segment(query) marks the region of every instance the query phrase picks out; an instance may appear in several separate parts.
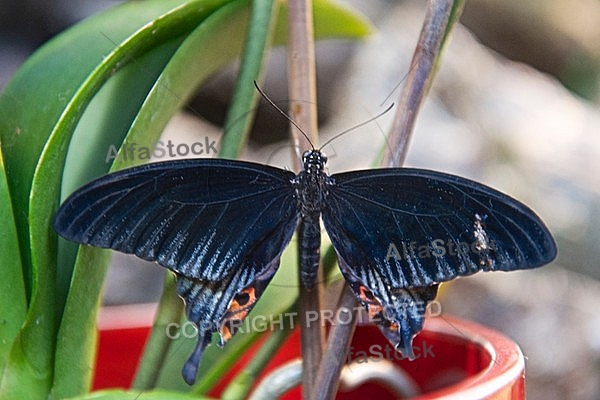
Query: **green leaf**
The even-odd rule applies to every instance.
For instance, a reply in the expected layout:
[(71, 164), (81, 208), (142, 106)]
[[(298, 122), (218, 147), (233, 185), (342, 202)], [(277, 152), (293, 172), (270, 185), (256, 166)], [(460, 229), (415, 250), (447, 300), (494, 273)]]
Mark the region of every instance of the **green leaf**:
[(5, 173), (2, 152), (0, 152), (0, 204), (4, 205), (0, 209), (0, 264), (2, 268), (2, 278), (0, 282), (0, 376), (2, 376), (9, 354), (12, 343), (26, 317), (27, 307), (25, 288), (22, 272), (21, 260), (10, 195)]
[[(11, 190), (20, 240), (21, 251), (26, 259), (26, 264), (30, 265), (29, 249), (28, 208), (33, 176), (43, 149), (50, 135), (57, 130), (75, 126), (87, 103), (108, 77), (135, 57), (164, 42), (180, 36), (194, 27), (206, 14), (208, 5), (216, 6), (224, 1), (201, 2), (204, 6), (182, 0), (151, 0), (143, 3), (131, 2), (89, 19), (53, 39), (37, 52), (22, 66), (9, 83), (0, 97), (0, 130), (9, 186)], [(61, 150), (64, 154), (69, 140), (64, 140)], [(113, 42), (120, 43), (121, 48), (115, 48)], [(134, 34), (135, 40), (126, 41)]]
[[(0, 97), (0, 131), (6, 163), (7, 181), (11, 191), (25, 278), (31, 299), (26, 322), (16, 338), (10, 353), (8, 370), (3, 377), (1, 392), (8, 397), (39, 397), (48, 392), (52, 378), (56, 325), (55, 292), (56, 270), (56, 235), (50, 228), (51, 216), (57, 206), (62, 168), (69, 139), (86, 105), (106, 80), (132, 57), (142, 54), (152, 48), (181, 35), (196, 25), (199, 19), (207, 13), (207, 7), (199, 7), (197, 3), (184, 4), (180, 1), (150, 1), (142, 3), (128, 3), (74, 27), (49, 43), (34, 55), (18, 72)], [(122, 44), (117, 49), (111, 40)], [(206, 5), (220, 2), (202, 2)]]
[[(157, 79), (136, 116), (125, 140), (125, 144), (149, 145), (157, 139), (170, 119), (193, 93), (195, 88), (214, 72), (239, 55), (243, 41), (247, 17), (247, 1), (237, 1), (224, 6), (200, 24), (184, 41)], [(94, 314), (93, 310), (97, 303), (93, 300), (99, 296), (100, 284), (93, 291), (86, 285), (80, 289), (78, 280), (73, 280), (73, 299), (78, 299), (73, 303), (68, 303), (65, 312), (65, 318), (69, 310), (69, 320), (74, 323), (67, 324), (61, 332), (60, 339), (69, 342), (71, 348), (78, 348), (86, 354), (87, 336), (81, 333), (89, 330), (81, 328), (81, 321), (90, 321), (85, 326), (93, 329), (94, 321), (85, 317)], [(90, 264), (77, 262), (75, 271), (81, 269), (87, 271), (88, 281), (93, 274), (92, 280), (102, 282), (106, 270), (95, 265), (92, 273)], [(85, 357), (86, 365), (66, 356), (60, 365), (81, 365), (81, 373), (89, 369), (89, 363), (93, 358), (93, 354), (87, 353), (90, 357)], [(127, 160), (119, 156), (113, 165), (113, 169), (129, 166), (141, 160)], [(82, 304), (78, 294), (81, 290), (87, 295)], [(59, 366), (57, 353), (57, 371), (63, 370)], [(228, 52), (221, 51), (227, 46)], [(61, 378), (60, 382), (70, 382)], [(197, 54), (207, 55), (201, 58)]]
[(69, 400), (121, 400), (126, 399), (149, 400), (210, 400), (212, 399), (209, 397), (204, 397), (192, 396), (188, 394), (171, 391), (158, 390), (152, 391), (143, 391), (143, 392), (132, 390), (127, 391), (125, 390), (104, 390), (75, 397), (70, 397)]
[[(57, 348), (55, 368), (57, 376), (54, 383), (53, 393), (58, 397), (78, 394), (89, 387), (94, 357), (94, 349), (92, 345), (95, 335), (95, 322), (100, 292), (105, 275), (108, 258), (99, 256), (103, 251), (96, 249), (82, 248), (78, 256), (58, 338), (59, 342), (69, 344)], [(131, 94), (127, 85), (118, 84), (128, 80), (127, 75), (136, 74), (152, 79), (145, 84), (151, 83), (153, 90), (163, 82), (156, 83), (156, 77), (143, 61), (144, 57), (129, 56), (129, 60), (135, 63), (131, 68), (120, 73), (116, 83), (109, 82), (109, 94), (104, 97), (97, 98), (95, 106), (101, 109), (113, 110), (120, 115), (102, 111), (96, 125), (103, 128), (98, 130), (95, 135), (108, 135), (110, 139), (99, 142), (104, 143), (113, 143), (118, 147), (123, 139), (124, 133), (133, 120), (139, 121), (140, 111), (122, 104)], [(204, 18), (212, 12), (215, 4), (219, 5), (224, 2), (197, 1), (195, 6), (188, 5), (176, 9), (147, 27), (153, 27), (155, 34), (160, 21), (164, 23), (163, 29), (180, 29), (179, 24), (183, 21), (190, 19), (192, 14), (198, 17), (198, 9), (205, 10)], [(151, 132), (157, 132), (155, 138), (163, 128), (148, 129), (142, 136), (129, 132), (127, 137), (134, 142), (142, 144), (151, 139)], [(124, 44), (141, 45), (148, 40), (143, 30), (125, 40)], [(96, 164), (90, 167), (99, 170), (106, 169), (106, 148), (100, 150), (100, 157), (96, 157)], [(172, 46), (167, 42), (162, 48), (161, 57), (173, 55)], [(141, 95), (140, 100), (151, 95), (136, 87), (136, 92)], [(143, 109), (149, 103), (138, 101), (137, 107)], [(125, 163), (118, 162), (112, 165), (131, 166), (133, 162)], [(93, 260), (96, 256), (106, 261), (94, 264)], [(136, 3), (140, 7), (147, 7), (152, 2)], [(149, 59), (155, 59), (155, 54), (147, 54)], [(126, 8), (123, 13), (136, 12)], [(85, 179), (80, 175), (72, 180)], [(160, 63), (154, 67), (161, 67)], [(203, 4), (204, 8), (197, 5)]]
[[(156, 79), (182, 40), (177, 38), (155, 48), (126, 65), (107, 81), (89, 103), (74, 132), (70, 143), (64, 170), (61, 192), (61, 199), (65, 198), (78, 187), (108, 171), (112, 161), (108, 156), (108, 149), (114, 148), (118, 149), (144, 100)], [(72, 271), (78, 247), (75, 243), (60, 238), (57, 271), (57, 310), (62, 310), (71, 280)]]
[[(74, 134), (68, 154), (63, 181), (63, 193), (68, 194), (77, 187), (93, 178), (106, 172), (112, 163), (106, 161), (106, 151), (112, 143), (119, 147), (127, 130), (159, 72), (174, 51), (173, 45), (181, 42), (169, 42), (154, 49), (116, 73), (102, 88), (90, 103)], [(59, 343), (69, 343), (64, 346), (59, 345), (56, 350), (54, 386), (53, 392), (64, 396), (77, 394), (89, 388), (91, 381), (95, 355), (96, 319), (102, 285), (111, 252), (87, 247), (81, 247), (76, 269), (72, 270), (79, 246), (61, 239), (58, 257), (58, 296), (69, 296), (69, 301), (65, 304), (58, 335)], [(57, 307), (61, 307), (66, 299), (59, 297)]]
[[(150, 145), (158, 138), (174, 114), (181, 109), (194, 94), (197, 88), (210, 76), (228, 63), (240, 56), (248, 19), (248, 0), (233, 1), (216, 11), (193, 31), (180, 46), (153, 86), (129, 131), (123, 145)], [(115, 160), (113, 169), (118, 169), (132, 165), (122, 155)], [(143, 164), (143, 160), (136, 160), (132, 164)]]
[(220, 156), (224, 158), (238, 158), (242, 153), (247, 141), (255, 114), (254, 109), (258, 99), (258, 94), (252, 82), (260, 81), (259, 77), (267, 49), (272, 41), (278, 9), (278, 3), (271, 0), (255, 0), (252, 4), (252, 10), (250, 14), (250, 20), (243, 54), (232, 100), (224, 125), (224, 131), (221, 143)]
[(52, 394), (52, 398), (60, 398), (82, 394), (90, 389), (95, 365), (98, 335), (96, 325), (101, 299), (100, 292), (104, 281), (104, 277), (111, 254), (108, 250), (82, 246), (77, 256), (77, 266), (73, 274), (73, 285), (69, 295), (57, 337)]
[(359, 13), (346, 5), (328, 0), (315, 0), (313, 3), (313, 9), (315, 30), (314, 34), (316, 39), (325, 38), (363, 38), (372, 33), (373, 28), (369, 22)]

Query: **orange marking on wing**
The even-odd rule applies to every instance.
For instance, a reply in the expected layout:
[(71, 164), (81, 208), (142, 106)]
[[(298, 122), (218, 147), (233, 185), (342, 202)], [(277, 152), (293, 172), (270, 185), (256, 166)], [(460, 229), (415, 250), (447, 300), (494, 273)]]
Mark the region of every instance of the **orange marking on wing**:
[(232, 338), (233, 334), (229, 326), (225, 323), (223, 324), (222, 324), (219, 330), (220, 337), (222, 342), (225, 343), (229, 341)]
[(361, 300), (366, 303), (372, 303), (375, 301), (377, 301), (372, 292), (366, 287), (361, 285), (359, 289), (360, 293), (359, 294)]
[(372, 320), (381, 320), (383, 315), (383, 307), (380, 305), (374, 305), (370, 304), (367, 309), (368, 309), (369, 318)]
[(255, 291), (253, 287), (249, 287), (236, 294), (232, 300), (226, 313), (236, 314), (240, 311), (245, 310), (252, 306), (257, 300)]
[(220, 326), (219, 331), (221, 338), (223, 344), (230, 340), (238, 329), (239, 330), (243, 320), (246, 318), (250, 310), (256, 301), (257, 301), (255, 289), (252, 287), (248, 287), (235, 295), (231, 301)]

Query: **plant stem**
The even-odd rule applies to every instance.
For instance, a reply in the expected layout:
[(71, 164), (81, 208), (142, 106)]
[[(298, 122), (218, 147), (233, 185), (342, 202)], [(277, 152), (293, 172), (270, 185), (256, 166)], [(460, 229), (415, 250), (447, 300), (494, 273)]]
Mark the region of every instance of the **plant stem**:
[(162, 294), (157, 312), (156, 312), (151, 334), (145, 346), (143, 355), (140, 361), (132, 387), (135, 389), (146, 390), (151, 389), (155, 387), (169, 350), (172, 340), (165, 334), (169, 323), (180, 320), (183, 312), (184, 306), (183, 301), (176, 295), (176, 282), (175, 277), (171, 271), (166, 271)]
[(281, 329), (273, 331), (251, 360), (226, 388), (222, 395), (223, 400), (243, 399), (248, 397), (248, 393), (255, 382), (258, 376), (264, 369), (272, 358), (275, 352), (278, 350), (289, 335), (291, 328), (287, 324)]
[[(346, 323), (337, 323), (331, 327), (323, 360), (320, 367), (315, 387), (314, 399), (322, 400), (334, 398), (336, 393), (340, 374), (345, 361), (349, 342), (353, 335), (356, 324), (357, 316), (357, 303), (353, 294), (347, 283), (345, 283), (338, 302), (336, 315), (338, 315), (337, 321), (349, 321)], [(348, 318), (343, 314), (348, 314)]]
[[(434, 78), (442, 46), (452, 25), (452, 22), (456, 21), (462, 8), (454, 7), (456, 3), (462, 5), (463, 1), (443, 0), (430, 0), (427, 11), (416, 49), (413, 55), (410, 69), (401, 96), (389, 136), (390, 150), (384, 154), (382, 165), (389, 167), (397, 167), (404, 164), (415, 121), (423, 101)], [(452, 11), (456, 11), (451, 20)]]
[[(312, 145), (318, 143), (317, 111), (316, 104), (316, 79), (313, 26), (312, 0), (289, 0), (288, 5), (288, 51), (287, 55), (288, 71), (288, 88), (290, 100), (290, 111), (292, 119), (310, 136), (312, 144), (295, 127), (291, 126), (293, 143), (297, 153), (296, 160), (300, 160), (301, 152), (312, 148)], [(296, 164), (298, 170), (300, 165)]]
[[(296, 127), (291, 126), (293, 144), (297, 154), (294, 160), (300, 160), (300, 156), (303, 151), (312, 148), (314, 143), (318, 143), (316, 100), (316, 80), (312, 12), (312, 0), (289, 0), (288, 5), (288, 87), (290, 102), (291, 118), (311, 137), (310, 141), (299, 132)], [(322, 269), (319, 267), (316, 285), (311, 289), (306, 288), (300, 278), (300, 316), (303, 369), (303, 398), (309, 399), (313, 391), (317, 372), (321, 361), (324, 338), (324, 328), (319, 320), (310, 322), (306, 320), (308, 315), (320, 315), (322, 292)], [(299, 162), (295, 167), (300, 170)]]

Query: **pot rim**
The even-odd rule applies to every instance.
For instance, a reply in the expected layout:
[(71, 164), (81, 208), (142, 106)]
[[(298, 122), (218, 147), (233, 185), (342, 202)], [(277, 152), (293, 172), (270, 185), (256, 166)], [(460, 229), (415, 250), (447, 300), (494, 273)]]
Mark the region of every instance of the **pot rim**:
[(414, 400), (462, 400), (488, 398), (492, 395), (516, 389), (524, 392), (525, 376), (524, 378), (525, 364), (524, 357), (518, 345), (512, 340), (500, 332), (474, 322), (446, 315), (426, 319), (424, 330), (436, 334), (457, 338), (464, 343), (468, 342), (473, 343), (482, 351), (486, 352), (490, 358), (488, 365), (479, 372), (460, 381), (435, 391), (418, 396)]

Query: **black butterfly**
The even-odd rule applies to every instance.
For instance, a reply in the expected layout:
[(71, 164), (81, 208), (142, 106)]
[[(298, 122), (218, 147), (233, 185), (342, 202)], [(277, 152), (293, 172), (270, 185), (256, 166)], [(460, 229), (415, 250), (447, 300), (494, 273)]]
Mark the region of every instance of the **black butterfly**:
[(479, 271), (528, 269), (543, 265), (555, 258), (557, 250), (550, 232), (532, 210), (516, 200), (477, 182), (439, 172), (406, 168), (375, 169), (326, 175), (326, 157), (317, 149), (303, 154), (303, 171), (297, 175), (289, 171), (255, 163), (221, 159), (192, 159), (148, 164), (106, 175), (85, 185), (70, 196), (55, 214), (54, 227), (63, 237), (76, 242), (116, 250), (156, 262), (176, 273), (178, 294), (185, 300), (188, 319), (198, 326), (199, 340), (183, 371), (185, 381), (193, 384), (202, 352), (209, 343), (213, 332), (219, 331), (222, 345), (235, 333), (235, 324), (246, 317), (279, 267), (280, 256), (298, 225), (303, 269), (302, 280), (309, 286), (314, 283), (318, 261), (315, 250), (320, 244), (320, 218), (337, 253), (341, 271), (358, 299), (391, 342), (406, 354), (412, 355), (411, 344), (413, 336), (421, 330), (424, 320), (423, 305), (435, 297), (439, 283)]

